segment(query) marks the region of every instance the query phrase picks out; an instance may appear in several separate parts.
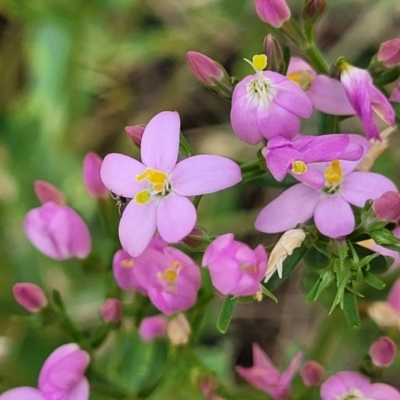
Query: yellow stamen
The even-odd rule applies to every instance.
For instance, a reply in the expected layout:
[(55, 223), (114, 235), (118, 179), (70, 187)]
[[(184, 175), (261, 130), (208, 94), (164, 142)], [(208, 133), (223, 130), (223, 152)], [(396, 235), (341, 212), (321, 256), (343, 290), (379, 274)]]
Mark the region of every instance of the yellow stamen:
[(303, 161), (297, 160), (292, 162), (292, 167), (291, 171), (295, 174), (298, 175), (305, 174), (303, 173), (307, 172), (307, 166)]
[(257, 291), (259, 292), (256, 292), (254, 296), (257, 301), (260, 302), (261, 302), (263, 298), (263, 294), (262, 291)]
[(327, 167), (325, 171), (325, 176), (326, 182), (329, 186), (333, 186), (338, 184), (341, 183), (343, 175), (339, 160), (335, 160), (331, 162), (331, 166)]
[(176, 270), (168, 269), (165, 272), (164, 276), (164, 280), (167, 282), (175, 282), (178, 275), (178, 274)]
[[(136, 175), (136, 179), (139, 183), (144, 180), (148, 180), (152, 184), (152, 188), (156, 193), (160, 193), (164, 194), (168, 189), (168, 177), (166, 173), (156, 170), (150, 168), (146, 168), (146, 170), (141, 174)], [(145, 201), (146, 202), (149, 200)], [(142, 204), (144, 203), (139, 203)]]
[(139, 192), (135, 195), (135, 201), (139, 204), (144, 204), (150, 201), (151, 196), (148, 190), (143, 190)]
[(127, 268), (132, 268), (134, 264), (134, 260), (132, 259), (124, 259), (123, 261), (122, 259), (121, 265), (122, 267)]
[(252, 64), (256, 71), (261, 71), (265, 69), (267, 65), (267, 57), (265, 54), (262, 54), (258, 55), (254, 55), (252, 59)]

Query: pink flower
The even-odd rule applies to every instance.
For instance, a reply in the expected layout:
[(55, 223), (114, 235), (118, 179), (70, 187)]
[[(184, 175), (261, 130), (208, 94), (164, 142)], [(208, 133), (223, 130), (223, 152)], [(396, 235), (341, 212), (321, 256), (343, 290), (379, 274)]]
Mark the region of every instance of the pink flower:
[(380, 136), (379, 131), (374, 121), (374, 113), (390, 126), (395, 126), (395, 116), (394, 111), (388, 100), (373, 84), (372, 78), (366, 70), (360, 69), (352, 66), (346, 62), (342, 62), (340, 67), (342, 72), (341, 73), (340, 79), (351, 104), (362, 123), (367, 139), (375, 139), (380, 140)]
[(141, 145), (141, 162), (121, 154), (110, 154), (105, 157), (101, 170), (101, 176), (104, 183), (113, 193), (128, 198), (132, 198), (123, 213), (119, 227), (119, 235), (122, 246), (131, 256), (137, 257), (144, 251), (157, 229), (162, 238), (169, 243), (177, 243), (191, 232), (196, 222), (196, 209), (192, 203), (187, 197), (215, 192), (237, 184), (241, 179), (240, 167), (232, 161), (224, 157), (213, 155), (200, 155), (188, 158), (177, 163), (179, 147), (180, 121), (178, 113), (166, 111), (158, 114), (148, 123), (144, 132)]
[(147, 317), (142, 320), (138, 329), (139, 335), (143, 341), (152, 341), (154, 338), (166, 336), (167, 326), (167, 321), (165, 315), (156, 315), (158, 316)]
[(301, 366), (300, 374), (303, 382), (305, 386), (319, 386), (322, 381), (324, 373), (324, 369), (322, 365), (314, 360), (309, 360)]
[(369, 352), (373, 364), (379, 367), (389, 367), (393, 363), (397, 350), (396, 345), (392, 339), (386, 336), (382, 336), (372, 343), (370, 347)]
[(285, 0), (255, 0), (255, 5), (256, 11), (260, 19), (276, 28), (280, 28), (282, 26), (283, 22), (289, 19), (291, 14), (288, 6)]
[(47, 359), (42, 367), (39, 377), (39, 389), (35, 389), (30, 387), (20, 387), (7, 391), (0, 396), (0, 400), (77, 400), (89, 400), (89, 385), (84, 373), (90, 361), (89, 354), (85, 351), (81, 350), (76, 344), (66, 344), (55, 350)]
[(330, 377), (322, 384), (320, 392), (322, 400), (352, 399), (357, 400), (400, 400), (400, 393), (394, 388), (386, 384), (380, 383), (371, 383), (367, 377), (357, 372), (347, 371), (341, 371)]
[(245, 296), (255, 294), (261, 290), (260, 281), (264, 277), (267, 266), (268, 257), (262, 245), (258, 246), (253, 250), (245, 244), (234, 240), (233, 234), (225, 234), (214, 240), (207, 248), (204, 254), (202, 264), (208, 268), (210, 272), (212, 282), (215, 288), (224, 295), (230, 294), (238, 296)]
[(269, 358), (257, 344), (253, 344), (253, 366), (250, 368), (245, 368), (240, 366), (236, 366), (236, 371), (252, 385), (269, 394), (274, 400), (287, 400), (291, 392), (291, 382), (299, 367), (301, 362), (302, 356), (301, 352), (296, 354), (291, 361), (287, 369), (281, 374), (274, 366)]
[(102, 160), (100, 156), (95, 153), (91, 152), (86, 155), (83, 164), (83, 178), (85, 186), (90, 195), (95, 198), (103, 198), (108, 196), (109, 192), (102, 182), (100, 176), (100, 171)]
[(253, 57), (252, 65), (257, 73), (246, 77), (236, 85), (232, 97), (231, 120), (232, 128), (239, 138), (245, 142), (253, 145), (258, 143), (264, 138), (270, 139), (274, 136), (282, 136), (290, 140), (299, 132), (300, 122), (299, 117), (309, 118), (312, 113), (312, 106), (308, 98), (299, 87), (284, 76), (272, 71), (263, 71), (267, 64), (266, 55), (258, 55)]
[(286, 76), (300, 87), (305, 92), (315, 109), (328, 114), (337, 115), (354, 115), (355, 112), (347, 97), (346, 93), (340, 81), (322, 74), (317, 74), (310, 65), (300, 58), (296, 57), (291, 57)]
[(377, 57), (378, 61), (382, 62), (387, 67), (393, 67), (400, 64), (400, 38), (396, 38), (382, 43), (380, 46)]
[(353, 172), (357, 162), (335, 160), (331, 164), (327, 163), (315, 166), (315, 172), (323, 175), (325, 182), (321, 187), (311, 187), (302, 183), (294, 185), (285, 191), (265, 207), (258, 216), (255, 223), (256, 229), (262, 232), (269, 233), (281, 232), (294, 228), (298, 224), (305, 222), (314, 216), (314, 222), (318, 230), (327, 237), (340, 238), (351, 233), (355, 227), (355, 219), (350, 204), (362, 208), (368, 199), (376, 199), (388, 190), (396, 190), (395, 185), (386, 177), (377, 173), (357, 171)]
[(15, 299), (22, 307), (31, 312), (37, 312), (47, 306), (48, 302), (45, 294), (43, 290), (37, 285), (26, 282), (18, 283), (13, 286), (13, 292)]
[(91, 250), (91, 238), (90, 233), (84, 221), (74, 210), (69, 207), (56, 204), (51, 202), (47, 202), (40, 207), (29, 211), (24, 220), (24, 231), (28, 238), (37, 249), (49, 257), (58, 260), (63, 260), (75, 257), (78, 258), (83, 258), (87, 257)]
[(134, 267), (135, 278), (141, 287), (145, 288), (147, 294), (154, 306), (162, 312), (169, 315), (175, 312), (186, 310), (195, 304), (197, 297), (197, 293), (201, 285), (201, 280), (199, 268), (194, 263), (191, 258), (179, 250), (174, 248), (165, 246), (161, 249), (148, 248), (135, 260), (138, 261)]

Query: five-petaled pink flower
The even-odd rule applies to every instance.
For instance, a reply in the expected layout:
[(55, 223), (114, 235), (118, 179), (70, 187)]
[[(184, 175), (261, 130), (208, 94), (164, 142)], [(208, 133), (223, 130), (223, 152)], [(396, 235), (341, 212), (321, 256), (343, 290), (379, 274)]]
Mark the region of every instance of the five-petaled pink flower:
[(157, 229), (162, 238), (169, 243), (177, 243), (191, 232), (196, 222), (196, 209), (192, 203), (187, 197), (211, 193), (233, 186), (241, 180), (241, 174), (239, 166), (229, 159), (221, 156), (211, 155), (198, 155), (183, 160), (177, 163), (179, 148), (180, 120), (177, 112), (164, 111), (153, 117), (147, 125), (141, 143), (141, 162), (121, 154), (110, 154), (105, 157), (101, 170), (101, 176), (104, 184), (115, 194), (132, 199), (127, 206), (122, 216), (119, 227), (119, 235), (122, 246), (131, 256), (136, 257), (144, 251)]

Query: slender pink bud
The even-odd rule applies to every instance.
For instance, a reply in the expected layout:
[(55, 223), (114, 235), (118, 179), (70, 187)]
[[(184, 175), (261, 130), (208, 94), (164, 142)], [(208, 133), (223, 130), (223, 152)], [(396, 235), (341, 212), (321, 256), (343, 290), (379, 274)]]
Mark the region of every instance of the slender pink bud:
[(400, 38), (396, 38), (382, 43), (379, 49), (377, 57), (378, 61), (380, 61), (387, 67), (393, 67), (400, 64)]
[(392, 191), (386, 192), (373, 202), (372, 208), (375, 213), (377, 218), (382, 221), (396, 221), (400, 219), (400, 194), (396, 192)]
[(109, 192), (102, 182), (100, 175), (100, 171), (102, 160), (100, 156), (92, 152), (87, 154), (84, 160), (83, 165), (83, 178), (85, 186), (90, 195), (95, 198), (104, 198), (109, 196)]
[(53, 185), (45, 181), (37, 180), (34, 183), (34, 189), (37, 199), (43, 204), (47, 202), (53, 202), (60, 205), (65, 205), (66, 203), (64, 194), (57, 188)]
[(213, 60), (204, 54), (192, 51), (188, 51), (186, 55), (186, 59), (189, 67), (197, 79), (202, 83), (207, 86), (215, 86), (215, 81), (219, 81), (223, 79), (225, 73), (225, 69), (218, 63)]
[(104, 322), (109, 323), (115, 323), (120, 321), (121, 319), (123, 307), (122, 304), (120, 300), (116, 298), (109, 298), (102, 304), (101, 309), (101, 314), (104, 321)]
[(38, 285), (30, 283), (25, 282), (23, 283), (18, 283), (13, 286), (13, 292), (15, 300), (24, 308), (28, 311), (35, 313), (46, 307), (48, 303), (46, 296), (44, 292)]
[(132, 141), (139, 147), (140, 147), (142, 138), (146, 125), (135, 125), (133, 126), (127, 126), (125, 127), (125, 131)]
[(379, 367), (389, 367), (392, 363), (396, 354), (397, 350), (396, 346), (392, 339), (386, 336), (382, 336), (372, 343), (370, 347), (369, 351), (373, 364)]
[(139, 327), (139, 335), (143, 341), (151, 341), (157, 337), (162, 337), (166, 335), (167, 327), (167, 321), (164, 315), (158, 315), (156, 316), (148, 317), (143, 319)]
[(282, 49), (279, 43), (276, 38), (273, 34), (268, 34), (264, 40), (264, 51), (267, 57), (267, 69), (270, 70), (281, 73), (285, 67), (284, 62), (284, 58)]
[(392, 92), (389, 98), (390, 101), (392, 102), (396, 102), (400, 103), (400, 84), (398, 84), (398, 85)]
[(303, 15), (304, 19), (314, 22), (318, 20), (323, 14), (324, 13), (326, 8), (326, 4), (325, 0), (308, 0), (305, 5), (303, 11)]
[(289, 19), (291, 15), (290, 10), (285, 0), (255, 0), (255, 5), (256, 11), (260, 19), (276, 28), (280, 28), (285, 21)]
[(305, 386), (319, 386), (322, 381), (324, 373), (324, 369), (321, 364), (312, 360), (308, 360), (310, 361), (305, 362), (300, 371), (301, 378)]

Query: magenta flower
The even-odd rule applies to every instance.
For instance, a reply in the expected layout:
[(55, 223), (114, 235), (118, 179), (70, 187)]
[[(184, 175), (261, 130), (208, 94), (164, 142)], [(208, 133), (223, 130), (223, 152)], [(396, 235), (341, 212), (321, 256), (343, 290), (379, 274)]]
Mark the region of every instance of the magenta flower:
[(239, 166), (232, 161), (224, 157), (213, 155), (200, 155), (188, 158), (177, 163), (179, 147), (180, 121), (178, 113), (166, 111), (158, 114), (148, 123), (144, 132), (141, 145), (141, 162), (121, 154), (110, 154), (105, 157), (101, 170), (101, 176), (104, 183), (113, 193), (128, 198), (132, 198), (123, 213), (119, 227), (119, 235), (122, 246), (131, 256), (137, 257), (144, 251), (157, 229), (162, 238), (169, 243), (177, 243), (191, 232), (196, 222), (196, 211), (194, 205), (187, 197), (216, 192), (234, 185), (241, 180), (241, 174)]
[(382, 43), (380, 46), (377, 57), (378, 61), (382, 62), (385, 66), (390, 68), (400, 64), (400, 38), (395, 38)]
[(214, 240), (207, 248), (204, 254), (202, 264), (208, 268), (210, 272), (211, 280), (215, 288), (224, 295), (230, 294), (238, 296), (244, 296), (253, 295), (261, 290), (260, 282), (264, 276), (267, 268), (267, 263), (268, 257), (262, 245), (258, 246), (253, 250), (245, 244), (234, 240), (233, 234), (225, 234)]
[(291, 361), (287, 369), (281, 374), (274, 366), (269, 358), (255, 342), (253, 345), (253, 366), (250, 368), (245, 368), (240, 366), (236, 366), (236, 370), (240, 376), (247, 380), (252, 385), (267, 393), (275, 400), (287, 400), (291, 392), (291, 382), (301, 364), (302, 355), (301, 351), (295, 355)]
[(357, 372), (349, 371), (341, 371), (330, 377), (322, 384), (320, 392), (322, 400), (354, 399), (355, 400), (400, 400), (400, 393), (394, 388), (386, 384), (380, 383), (371, 383), (367, 377)]
[(282, 136), (290, 140), (299, 132), (300, 122), (299, 117), (308, 118), (312, 115), (312, 106), (306, 95), (299, 87), (284, 76), (272, 71), (263, 71), (267, 64), (266, 55), (255, 55), (252, 64), (257, 74), (247, 76), (237, 84), (233, 92), (231, 113), (230, 115), (232, 128), (239, 138), (245, 142), (253, 145), (258, 143), (264, 138), (270, 139), (274, 136)]
[(337, 115), (354, 115), (355, 112), (347, 97), (346, 93), (340, 81), (322, 74), (317, 74), (310, 65), (300, 58), (296, 57), (291, 57), (286, 76), (300, 87), (305, 92), (315, 109), (328, 114)]
[(39, 377), (39, 389), (28, 387), (20, 387), (7, 391), (0, 396), (0, 400), (77, 400), (89, 400), (89, 385), (84, 373), (90, 361), (89, 354), (81, 349), (74, 343), (64, 345), (55, 350), (47, 359), (42, 367)]
[(91, 238), (90, 233), (84, 221), (74, 210), (67, 206), (59, 205), (51, 202), (47, 202), (40, 207), (29, 211), (24, 220), (24, 231), (28, 238), (35, 247), (44, 254), (51, 258), (58, 260), (63, 260), (75, 257), (78, 258), (83, 258), (87, 257), (91, 250)]
[[(272, 137), (268, 142), (267, 146), (262, 151), (263, 156), (265, 157), (267, 166), (272, 175), (279, 181), (283, 180), (288, 172), (297, 179), (314, 187), (320, 187), (324, 185), (325, 179), (319, 172), (312, 168), (307, 168), (307, 164), (326, 162), (332, 161), (336, 159), (357, 161), (362, 158), (364, 151), (363, 146), (358, 135), (334, 134), (333, 135), (313, 136), (307, 136), (297, 135), (292, 141), (279, 136)], [(365, 147), (368, 144), (363, 143)]]
[(256, 11), (260, 19), (276, 28), (280, 28), (285, 21), (289, 19), (291, 15), (290, 10), (285, 0), (255, 0), (255, 5)]
[(38, 285), (26, 282), (22, 282), (14, 285), (13, 288), (13, 292), (15, 300), (24, 308), (28, 311), (35, 313), (46, 307), (48, 303), (46, 296), (44, 292)]
[(143, 341), (152, 341), (154, 338), (166, 336), (167, 328), (167, 321), (165, 315), (155, 315), (157, 316), (147, 317), (142, 320), (138, 329), (139, 335)]
[(336, 160), (329, 164), (323, 164), (311, 167), (324, 176), (324, 184), (320, 187), (311, 187), (302, 183), (294, 185), (285, 191), (265, 207), (258, 216), (255, 223), (256, 229), (262, 232), (269, 233), (281, 232), (294, 228), (297, 224), (304, 223), (313, 216), (316, 227), (323, 234), (332, 238), (341, 238), (351, 233), (355, 227), (355, 219), (350, 204), (362, 208), (368, 199), (376, 199), (388, 190), (396, 190), (394, 183), (384, 176), (376, 173), (359, 171), (353, 172), (358, 162)]
[(109, 298), (102, 304), (101, 309), (101, 314), (104, 321), (104, 322), (109, 323), (115, 323), (120, 321), (122, 316), (123, 310), (123, 305), (119, 299), (115, 298)]
[(84, 159), (83, 166), (83, 178), (85, 186), (90, 195), (95, 198), (103, 198), (108, 196), (109, 192), (108, 190), (101, 181), (100, 172), (102, 161), (101, 157), (95, 153), (91, 152), (86, 155)]
[(388, 100), (373, 84), (372, 78), (366, 70), (360, 69), (352, 66), (346, 62), (341, 62), (341, 74), (340, 79), (351, 104), (362, 123), (367, 139), (375, 139), (380, 140), (380, 134), (374, 120), (374, 113), (386, 123), (391, 126), (395, 126), (395, 116), (394, 111)]

